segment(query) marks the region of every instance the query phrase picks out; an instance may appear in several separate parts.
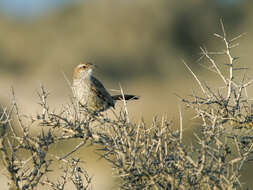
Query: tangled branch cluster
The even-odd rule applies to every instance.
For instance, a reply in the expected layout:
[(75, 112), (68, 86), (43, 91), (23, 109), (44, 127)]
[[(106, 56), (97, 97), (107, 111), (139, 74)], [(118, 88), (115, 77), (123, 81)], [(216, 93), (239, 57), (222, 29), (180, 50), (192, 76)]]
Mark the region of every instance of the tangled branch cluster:
[[(0, 115), (1, 134), (0, 143), (1, 156), (10, 182), (10, 189), (36, 189), (40, 184), (52, 189), (64, 189), (68, 183), (72, 183), (73, 187), (79, 190), (84, 189), (91, 189), (91, 179), (85, 170), (79, 166), (80, 158), (72, 159), (72, 154), (87, 145), (100, 145), (96, 152), (111, 164), (114, 170), (114, 174), (118, 177), (120, 189), (243, 189), (240, 178), (242, 169), (245, 163), (253, 159), (253, 137), (251, 104), (247, 94), (247, 88), (253, 81), (245, 81), (237, 82), (233, 71), (243, 69), (235, 67), (236, 58), (232, 56), (231, 49), (237, 46), (232, 44), (241, 36), (228, 40), (222, 23), (223, 35), (214, 34), (225, 43), (225, 50), (221, 52), (210, 52), (202, 48), (202, 60), (206, 59), (211, 65), (210, 69), (215, 71), (224, 83), (220, 88), (214, 89), (200, 81), (191, 69), (185, 64), (199, 84), (203, 96), (192, 95), (190, 99), (180, 98), (183, 103), (195, 111), (197, 119), (201, 119), (199, 133), (195, 135), (194, 143), (190, 146), (184, 143), (182, 122), (178, 130), (173, 129), (170, 123), (163, 117), (160, 121), (156, 116), (149, 127), (142, 121), (135, 123), (129, 121), (127, 109), (123, 110), (113, 119), (101, 114), (89, 113), (84, 107), (80, 107), (74, 98), (59, 111), (52, 111), (47, 101), (48, 94), (43, 85), (39, 94), (42, 111), (34, 117), (27, 117), (20, 113), (13, 94), (13, 102), (10, 109), (4, 109)], [(80, 139), (81, 141), (72, 151), (61, 157), (49, 153), (50, 146), (60, 141), (69, 139)], [(51, 172), (50, 167), (55, 162), (61, 162), (65, 165), (60, 179), (57, 183), (52, 181), (46, 176)], [(212, 57), (215, 54), (228, 56), (227, 68), (229, 68), (229, 77), (224, 76), (219, 66)], [(42, 132), (36, 137), (30, 134), (30, 126), (35, 123), (42, 125)], [(17, 127), (13, 127), (13, 117), (16, 117)]]

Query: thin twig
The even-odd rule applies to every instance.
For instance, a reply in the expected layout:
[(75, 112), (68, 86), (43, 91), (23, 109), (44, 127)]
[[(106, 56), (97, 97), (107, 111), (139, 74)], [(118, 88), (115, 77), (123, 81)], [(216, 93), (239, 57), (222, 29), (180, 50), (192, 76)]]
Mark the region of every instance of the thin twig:
[(183, 123), (182, 112), (180, 104), (178, 107), (179, 107), (179, 111), (180, 121), (180, 135), (179, 140), (180, 138), (180, 143), (182, 143), (183, 127)]
[(186, 63), (183, 59), (182, 61), (187, 68), (191, 73), (192, 74), (199, 85), (203, 93), (207, 96), (208, 96), (208, 95), (203, 87), (203, 86), (200, 81), (194, 73)]
[(129, 122), (129, 116), (126, 102), (123, 90), (120, 83), (119, 84), (122, 97), (125, 110), (126, 117), (128, 124)]

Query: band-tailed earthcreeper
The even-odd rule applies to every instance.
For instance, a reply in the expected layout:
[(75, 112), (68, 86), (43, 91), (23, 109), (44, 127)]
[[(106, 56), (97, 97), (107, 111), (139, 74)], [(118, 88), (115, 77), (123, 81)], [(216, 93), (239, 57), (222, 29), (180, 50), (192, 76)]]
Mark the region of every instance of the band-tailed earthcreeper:
[[(93, 77), (92, 73), (94, 66), (94, 64), (87, 62), (78, 65), (75, 69), (73, 75), (73, 92), (75, 97), (79, 102), (82, 105), (86, 107), (89, 111), (94, 112), (101, 112), (115, 106), (115, 102), (118, 100), (123, 100), (123, 99), (122, 95), (115, 95), (111, 96), (100, 81), (94, 77)], [(124, 99), (127, 100), (135, 100), (140, 98), (136, 95), (132, 95), (124, 94)]]

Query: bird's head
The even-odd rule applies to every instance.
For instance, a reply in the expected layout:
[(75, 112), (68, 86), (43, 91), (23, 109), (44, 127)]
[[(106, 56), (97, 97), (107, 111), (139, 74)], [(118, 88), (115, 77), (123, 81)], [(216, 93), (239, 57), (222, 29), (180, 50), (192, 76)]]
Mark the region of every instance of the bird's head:
[(76, 67), (73, 74), (73, 79), (79, 79), (89, 77), (93, 76), (92, 75), (93, 67), (94, 69), (95, 65), (89, 62), (83, 62), (85, 63), (81, 63), (78, 65)]

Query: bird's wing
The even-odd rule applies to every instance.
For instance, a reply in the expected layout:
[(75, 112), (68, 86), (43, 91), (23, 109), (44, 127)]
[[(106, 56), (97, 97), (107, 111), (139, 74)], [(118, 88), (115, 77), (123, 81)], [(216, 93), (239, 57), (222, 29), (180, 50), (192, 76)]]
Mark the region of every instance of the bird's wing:
[(109, 93), (105, 88), (101, 82), (97, 79), (95, 77), (91, 76), (92, 85), (91, 86), (91, 90), (93, 90), (98, 96), (100, 98), (107, 102), (108, 102), (109, 105), (114, 107), (114, 101), (112, 97)]

